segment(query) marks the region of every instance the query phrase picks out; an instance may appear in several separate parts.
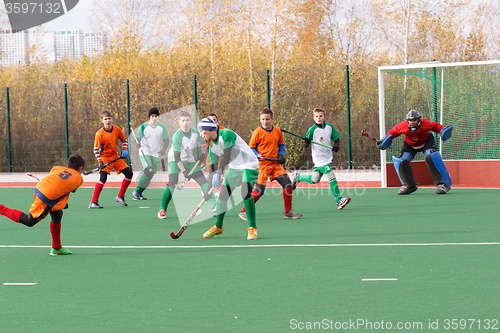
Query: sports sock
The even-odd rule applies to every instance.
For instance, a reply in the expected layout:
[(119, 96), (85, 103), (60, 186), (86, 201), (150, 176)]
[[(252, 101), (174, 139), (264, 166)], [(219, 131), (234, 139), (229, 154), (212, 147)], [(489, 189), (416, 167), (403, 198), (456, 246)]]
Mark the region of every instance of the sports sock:
[(98, 182), (97, 180), (95, 187), (92, 199), (91, 203), (92, 202), (98, 202), (100, 194), (104, 186), (104, 184), (99, 180)]
[(163, 193), (162, 198), (160, 209), (164, 209), (166, 210), (169, 203), (172, 197), (172, 189), (168, 186), (167, 185)]
[[(259, 200), (262, 195), (263, 194), (260, 194), (257, 190), (253, 190), (253, 192), (251, 194), (252, 198), (253, 196), (254, 202), (255, 203)], [(243, 213), (246, 212), (246, 208), (244, 206), (241, 212)]]
[(338, 203), (341, 198), (339, 190), (337, 180), (335, 179), (333, 179), (329, 181), (330, 188), (332, 193), (334, 196), (336, 202)]
[(15, 222), (19, 222), (20, 220), (20, 218), (23, 213), (23, 212), (18, 210), (9, 208), (4, 206), (5, 205), (0, 204), (0, 214), (7, 217), (8, 218)]
[(249, 198), (244, 200), (244, 204), (247, 215), (248, 222), (248, 226), (256, 228), (256, 218), (255, 203), (252, 196)]
[(227, 210), (227, 201), (223, 201), (219, 200), (218, 201), (215, 226), (219, 227), (217, 228), (222, 228), (223, 226), (223, 222), (225, 214)]
[(314, 183), (312, 180), (312, 175), (299, 175), (301, 174), (297, 175), (297, 179), (300, 183), (301, 181), (306, 182), (311, 184), (315, 184)]
[(292, 208), (292, 203), (293, 187), (285, 187), (287, 188), (283, 188), (283, 198), (284, 202), (285, 214), (289, 212)]
[(135, 189), (136, 190), (140, 192), (142, 194), (143, 191), (147, 188), (151, 181), (151, 179), (150, 179), (143, 173), (141, 176)]
[(118, 197), (124, 197), (126, 191), (131, 182), (131, 179), (127, 178), (124, 178), (122, 181), (120, 190), (118, 194)]
[(61, 227), (61, 223), (56, 223), (50, 222), (50, 230), (52, 238), (52, 248), (56, 250), (58, 250), (62, 247), (61, 243), (60, 234)]

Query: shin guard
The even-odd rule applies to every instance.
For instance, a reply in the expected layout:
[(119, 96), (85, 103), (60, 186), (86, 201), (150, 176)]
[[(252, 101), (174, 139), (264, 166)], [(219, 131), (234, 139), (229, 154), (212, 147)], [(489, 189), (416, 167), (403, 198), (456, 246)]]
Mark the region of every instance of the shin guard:
[(451, 186), (452, 184), (451, 178), (446, 168), (439, 152), (435, 151), (435, 152), (431, 153), (425, 157), (425, 161), (431, 175), (435, 184), (436, 185), (442, 183), (447, 184), (445, 185)]
[(417, 185), (414, 179), (413, 172), (410, 163), (406, 160), (392, 156), (393, 161), (395, 168), (396, 171), (400, 180), (403, 185), (407, 185), (409, 188), (413, 188)]

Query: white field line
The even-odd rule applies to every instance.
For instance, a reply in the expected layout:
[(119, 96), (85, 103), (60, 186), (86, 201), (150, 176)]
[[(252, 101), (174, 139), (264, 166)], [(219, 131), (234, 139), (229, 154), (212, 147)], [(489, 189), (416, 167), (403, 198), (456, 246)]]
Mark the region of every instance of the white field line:
[(3, 283), (4, 286), (28, 286), (35, 285), (38, 283)]
[[(311, 247), (315, 247), (319, 248), (324, 247), (389, 247), (412, 246), (477, 246), (500, 245), (500, 242), (480, 242), (478, 243), (383, 243), (379, 244), (375, 243), (361, 244), (263, 244), (259, 245), (255, 244), (247, 245), (203, 245), (199, 246), (195, 245), (186, 245), (170, 246), (166, 245), (139, 246), (127, 245), (109, 246), (101, 245), (93, 246), (89, 245), (77, 246), (63, 246), (66, 248), (97, 249), (186, 249), (209, 248), (270, 248)], [(0, 245), (0, 248), (49, 248), (52, 246), (24, 245)]]
[(370, 279), (362, 279), (361, 281), (369, 282), (376, 281), (396, 281), (399, 279), (395, 278), (374, 278)]

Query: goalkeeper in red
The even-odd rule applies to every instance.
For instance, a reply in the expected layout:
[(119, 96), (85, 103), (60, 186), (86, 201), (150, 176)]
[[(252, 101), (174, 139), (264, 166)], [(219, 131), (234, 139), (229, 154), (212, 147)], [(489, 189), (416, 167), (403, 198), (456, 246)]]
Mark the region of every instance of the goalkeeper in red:
[(220, 185), (220, 180), (226, 167), (228, 167), (225, 177), (223, 181), (217, 202), (216, 219), (215, 225), (203, 234), (203, 238), (210, 238), (223, 233), (223, 221), (228, 205), (228, 201), (235, 188), (241, 185), (241, 193), (245, 208), (248, 220), (248, 240), (253, 240), (257, 239), (257, 233), (255, 207), (254, 199), (251, 194), (253, 186), (258, 176), (259, 161), (248, 145), (244, 142), (242, 138), (230, 129), (219, 129), (213, 120), (209, 118), (205, 118), (198, 123), (198, 129), (202, 137), (206, 140), (211, 140), (209, 150), (209, 154), (211, 162), (211, 171), (209, 175), (208, 182), (209, 186), (204, 195), (205, 201), (212, 197), (211, 187), (216, 187)]
[[(343, 198), (341, 196), (335, 174), (330, 165), (333, 159), (333, 152), (339, 151), (339, 142), (340, 136), (337, 130), (331, 124), (326, 122), (326, 111), (320, 107), (313, 110), (313, 119), (315, 123), (306, 133), (304, 145), (305, 149), (311, 145), (313, 164), (314, 162), (313, 175), (301, 175), (296, 172), (292, 174), (291, 179), (295, 189), (298, 182), (302, 181), (316, 185), (325, 174), (329, 182), (330, 188), (336, 202), (338, 210), (343, 209), (350, 201), (351, 197)], [(333, 140), (334, 145), (331, 149), (313, 143), (318, 142), (322, 144), (330, 145)]]
[[(261, 126), (255, 130), (252, 134), (249, 146), (252, 150), (259, 160), (259, 175), (252, 194), (255, 203), (259, 200), (264, 193), (268, 179), (272, 182), (275, 180), (283, 187), (284, 215), (284, 219), (299, 219), (302, 215), (292, 211), (292, 201), (293, 187), (289, 177), (285, 169), (282, 165), (286, 162), (285, 155), (285, 144), (281, 129), (273, 125), (274, 119), (272, 110), (265, 108), (260, 112), (260, 118)], [(245, 207), (239, 215), (242, 220), (247, 221)], [(277, 160), (277, 161), (266, 160), (266, 158)]]
[(55, 166), (51, 169), (50, 174), (39, 181), (34, 191), (34, 202), (31, 206), (28, 213), (6, 207), (0, 204), (0, 214), (3, 215), (16, 222), (32, 227), (50, 214), (51, 218), (50, 226), (50, 230), (52, 238), (52, 248), (49, 255), (68, 255), (72, 253), (62, 247), (60, 234), (61, 228), (61, 222), (63, 214), (62, 210), (68, 207), (67, 203), (68, 201), (70, 192), (75, 192), (84, 181), (81, 175), (86, 161), (79, 155), (72, 155), (68, 160), (67, 167), (59, 166)]
[(451, 178), (442, 160), (440, 153), (436, 150), (434, 137), (431, 131), (440, 134), (442, 141), (445, 141), (451, 137), (453, 126), (451, 125), (445, 127), (440, 124), (421, 117), (420, 113), (416, 110), (412, 109), (406, 114), (406, 120), (401, 122), (391, 129), (383, 139), (377, 142), (377, 147), (382, 150), (388, 149), (391, 145), (393, 139), (403, 134), (405, 137), (400, 153), (399, 157), (392, 156), (394, 166), (402, 185), (398, 192), (399, 195), (409, 194), (419, 189), (415, 181), (410, 163), (414, 157), (418, 152), (422, 152), (427, 166), (435, 184), (437, 194), (446, 194), (451, 188), (452, 183)]

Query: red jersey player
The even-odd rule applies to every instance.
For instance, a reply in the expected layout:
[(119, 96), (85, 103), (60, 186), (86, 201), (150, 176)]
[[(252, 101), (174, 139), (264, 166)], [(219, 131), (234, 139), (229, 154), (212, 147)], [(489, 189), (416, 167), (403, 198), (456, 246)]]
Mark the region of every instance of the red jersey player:
[(49, 175), (41, 179), (36, 186), (34, 193), (34, 203), (30, 206), (29, 214), (15, 209), (8, 208), (0, 204), (0, 214), (1, 214), (16, 222), (21, 223), (29, 227), (33, 226), (50, 214), (51, 217), (50, 228), (52, 239), (52, 247), (50, 255), (68, 255), (72, 253), (62, 247), (60, 238), (61, 222), (63, 213), (62, 209), (67, 208), (67, 204), (70, 192), (74, 192), (84, 183), (81, 175), (86, 161), (79, 155), (72, 155), (68, 160), (67, 167), (59, 166), (54, 166), (51, 170)]
[[(251, 195), (256, 203), (264, 193), (268, 179), (271, 181), (276, 180), (283, 187), (284, 213), (284, 219), (299, 219), (302, 215), (292, 211), (292, 199), (293, 187), (289, 177), (282, 165), (286, 162), (285, 155), (285, 145), (281, 130), (277, 127), (273, 125), (274, 120), (272, 110), (265, 108), (260, 112), (260, 118), (261, 126), (255, 130), (252, 134), (249, 146), (252, 150), (259, 160), (259, 175), (252, 194)], [(239, 215), (242, 220), (247, 220), (245, 209), (244, 207)], [(266, 160), (265, 158), (277, 159), (277, 161)]]
[[(113, 118), (110, 111), (103, 111), (100, 113), (103, 127), (96, 132), (94, 146), (94, 154), (99, 164), (100, 170), (100, 178), (96, 183), (92, 199), (89, 208), (94, 209), (104, 208), (98, 202), (100, 194), (107, 180), (107, 177), (113, 167), (117, 174), (122, 173), (125, 177), (122, 181), (121, 187), (115, 200), (123, 206), (127, 206), (124, 196), (127, 189), (131, 182), (133, 175), (132, 171), (122, 159), (118, 159), (120, 157), (125, 158), (129, 156), (127, 150), (128, 142), (122, 130), (117, 126), (113, 125)], [(118, 155), (117, 148), (118, 140), (122, 140), (122, 148), (121, 155)], [(118, 160), (104, 167), (104, 165), (116, 159)]]
[(394, 156), (392, 157), (395, 168), (402, 184), (398, 192), (399, 195), (409, 194), (419, 189), (415, 181), (410, 163), (418, 151), (423, 153), (425, 157), (425, 162), (430, 172), (436, 187), (436, 194), (446, 194), (451, 188), (452, 183), (451, 178), (442, 160), (440, 153), (436, 150), (434, 137), (430, 132), (440, 133), (442, 141), (445, 141), (451, 137), (453, 126), (451, 125), (445, 127), (440, 124), (421, 117), (420, 113), (416, 110), (412, 109), (407, 113), (406, 120), (393, 127), (383, 139), (377, 142), (377, 148), (384, 150), (390, 147), (393, 139), (401, 135), (405, 135), (405, 139), (401, 149), (399, 158)]

